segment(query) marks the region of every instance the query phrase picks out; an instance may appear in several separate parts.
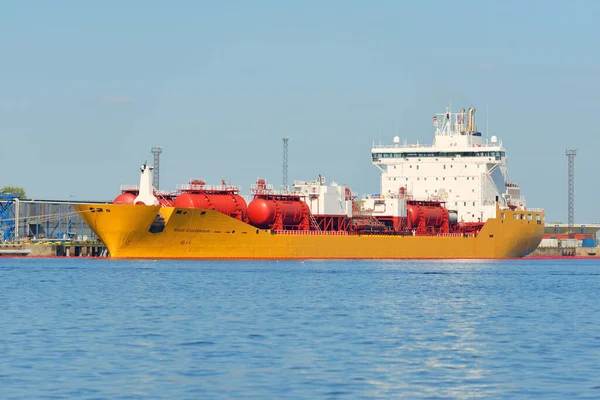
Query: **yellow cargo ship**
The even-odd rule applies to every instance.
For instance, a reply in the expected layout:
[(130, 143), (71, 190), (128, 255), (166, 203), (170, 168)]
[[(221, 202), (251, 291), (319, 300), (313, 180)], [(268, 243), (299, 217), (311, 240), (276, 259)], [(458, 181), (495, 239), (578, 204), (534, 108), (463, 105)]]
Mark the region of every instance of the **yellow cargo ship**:
[(83, 219), (106, 245), (113, 258), (264, 259), (492, 259), (524, 257), (539, 246), (544, 230), (544, 211), (528, 208), (517, 184), (509, 180), (505, 150), (496, 135), (485, 141), (475, 125), (474, 108), (454, 113), (449, 110), (433, 117), (435, 135), (433, 145), (402, 143), (397, 135), (391, 145), (374, 145), (371, 154), (373, 164), (381, 170), (381, 193), (367, 196), (359, 200), (346, 185), (327, 184), (321, 175), (316, 181), (294, 181), (291, 191), (277, 192), (261, 178), (251, 189), (252, 201), (247, 205), (234, 186), (210, 186), (200, 180), (194, 180), (170, 193), (159, 193), (152, 185), (151, 167), (143, 165), (139, 187), (125, 187), (112, 204), (80, 204), (75, 207)]
[[(213, 210), (185, 209), (170, 207), (115, 204), (81, 204), (74, 207), (107, 247), (112, 258), (182, 259), (451, 259), (493, 259), (522, 257), (530, 253), (539, 245), (544, 231), (543, 212), (498, 210), (499, 218), (489, 219), (477, 234), (451, 233), (425, 236), (370, 234), (353, 234), (342, 232), (288, 231), (263, 230)], [(164, 229), (158, 233), (151, 233), (151, 227), (159, 211), (164, 219)]]

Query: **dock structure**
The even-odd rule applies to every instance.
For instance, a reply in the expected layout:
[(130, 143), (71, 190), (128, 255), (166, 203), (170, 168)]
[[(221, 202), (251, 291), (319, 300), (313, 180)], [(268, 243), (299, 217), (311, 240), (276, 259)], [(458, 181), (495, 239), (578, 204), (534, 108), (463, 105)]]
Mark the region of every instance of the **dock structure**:
[(80, 256), (91, 257), (109, 256), (107, 250), (104, 245), (73, 209), (73, 205), (79, 203), (75, 201), (59, 200), (45, 200), (23, 199), (11, 193), (1, 192), (0, 197), (0, 257), (17, 257), (21, 256), (44, 257)]
[(12, 242), (0, 243), (0, 257), (93, 257), (108, 257), (109, 255), (107, 250), (103, 243), (99, 242), (37, 242), (21, 241), (19, 242)]
[(56, 240), (79, 241), (94, 241), (98, 239), (93, 231), (88, 227), (74, 210), (72, 206), (80, 202), (63, 200), (45, 200), (21, 199), (15, 196), (2, 195), (0, 199), (0, 243), (15, 242), (26, 240)]

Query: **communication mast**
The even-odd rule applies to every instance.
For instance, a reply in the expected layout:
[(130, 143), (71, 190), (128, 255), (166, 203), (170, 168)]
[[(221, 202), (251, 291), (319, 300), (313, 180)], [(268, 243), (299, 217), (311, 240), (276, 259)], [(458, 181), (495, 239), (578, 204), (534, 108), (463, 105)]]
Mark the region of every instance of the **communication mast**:
[(162, 152), (162, 148), (158, 146), (151, 148), (151, 152), (153, 153), (154, 160), (153, 179), (153, 183), (154, 189), (158, 191), (159, 189), (159, 185), (160, 171), (159, 167), (160, 163), (160, 155)]
[(288, 184), (288, 146), (289, 138), (284, 136), (283, 141), (283, 164), (282, 169), (283, 167), (282, 176), (282, 189), (286, 191), (290, 190), (289, 189)]
[(566, 155), (568, 158), (568, 228), (570, 237), (574, 235), (573, 233), (574, 215), (574, 162), (576, 154), (576, 150), (566, 150)]

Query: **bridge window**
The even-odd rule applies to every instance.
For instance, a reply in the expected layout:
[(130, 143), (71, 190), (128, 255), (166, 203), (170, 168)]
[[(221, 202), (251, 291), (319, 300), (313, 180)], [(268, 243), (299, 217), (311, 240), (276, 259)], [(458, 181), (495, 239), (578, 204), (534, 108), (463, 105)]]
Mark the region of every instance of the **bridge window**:
[(487, 152), (474, 151), (470, 152), (426, 152), (416, 153), (412, 152), (406, 153), (400, 153), (396, 152), (392, 153), (372, 153), (373, 159), (380, 158), (406, 158), (404, 159), (413, 158), (433, 157), (440, 158), (453, 158), (458, 156), (463, 157), (505, 157), (505, 152), (501, 151), (493, 152)]

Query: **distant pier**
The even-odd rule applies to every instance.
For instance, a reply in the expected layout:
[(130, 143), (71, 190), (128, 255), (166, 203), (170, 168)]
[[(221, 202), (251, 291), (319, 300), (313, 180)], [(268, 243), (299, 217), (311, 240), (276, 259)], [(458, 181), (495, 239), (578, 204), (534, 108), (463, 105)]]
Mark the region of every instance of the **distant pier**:
[(600, 252), (598, 247), (539, 247), (526, 257), (533, 258), (551, 258), (574, 257), (596, 258), (600, 258)]
[(4, 256), (9, 257), (76, 257), (108, 257), (108, 252), (104, 244), (100, 242), (31, 242), (21, 241), (23, 242), (0, 243), (0, 257)]

